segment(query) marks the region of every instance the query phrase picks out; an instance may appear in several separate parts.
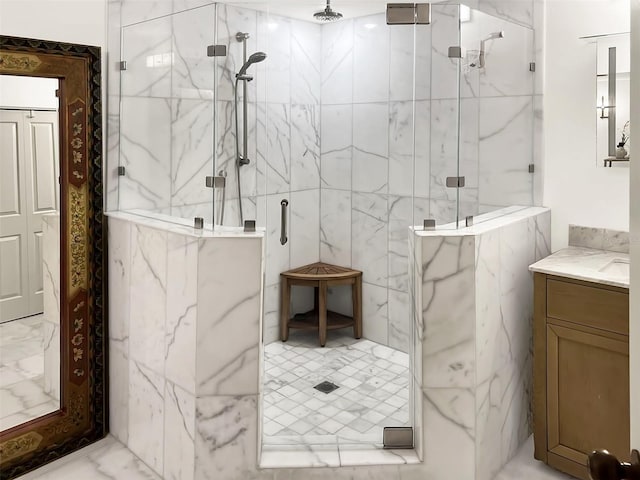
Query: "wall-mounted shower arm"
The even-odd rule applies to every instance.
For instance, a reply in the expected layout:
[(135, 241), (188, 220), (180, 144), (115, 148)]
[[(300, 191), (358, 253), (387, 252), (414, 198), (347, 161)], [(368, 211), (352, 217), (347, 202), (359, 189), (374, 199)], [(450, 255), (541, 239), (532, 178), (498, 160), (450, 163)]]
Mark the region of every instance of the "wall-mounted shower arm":
[(489, 35), (485, 38), (481, 40), (479, 56), (477, 65), (470, 65), (473, 66), (477, 66), (477, 68), (485, 68), (485, 63), (486, 41), (504, 38), (504, 31), (500, 31), (498, 32), (494, 32)]

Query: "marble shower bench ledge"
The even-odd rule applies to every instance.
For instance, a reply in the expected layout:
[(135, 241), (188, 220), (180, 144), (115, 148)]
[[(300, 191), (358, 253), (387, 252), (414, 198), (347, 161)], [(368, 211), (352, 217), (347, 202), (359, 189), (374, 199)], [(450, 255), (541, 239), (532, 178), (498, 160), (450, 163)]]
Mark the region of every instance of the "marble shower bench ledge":
[(143, 210), (129, 210), (125, 212), (116, 211), (104, 213), (107, 217), (133, 223), (142, 226), (172, 233), (179, 235), (203, 238), (263, 238), (266, 231), (262, 228), (257, 228), (255, 232), (245, 233), (242, 227), (238, 227), (216, 226), (214, 231), (211, 224), (205, 224), (205, 229), (200, 230), (194, 228), (192, 223), (185, 219), (166, 215), (153, 213)]

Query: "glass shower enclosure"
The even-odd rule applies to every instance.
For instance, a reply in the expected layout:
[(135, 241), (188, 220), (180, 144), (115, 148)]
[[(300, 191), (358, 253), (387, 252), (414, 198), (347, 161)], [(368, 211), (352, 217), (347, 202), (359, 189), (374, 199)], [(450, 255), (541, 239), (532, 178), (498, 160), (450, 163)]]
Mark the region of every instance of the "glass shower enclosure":
[[(244, 220), (254, 220), (266, 231), (263, 336), (267, 356), (283, 353), (279, 343), (280, 272), (319, 261), (363, 271), (364, 340), (372, 343), (362, 352), (376, 368), (364, 367), (347, 375), (366, 387), (368, 398), (353, 397), (365, 410), (351, 411), (346, 396), (323, 412), (305, 413), (330, 417), (346, 411), (342, 422), (325, 428), (269, 419), (263, 423), (265, 442), (306, 443), (309, 435), (380, 446), (382, 427), (414, 425), (411, 308), (408, 275), (410, 227), (452, 229), (533, 204), (534, 51), (533, 30), (460, 5), (432, 4), (429, 25), (387, 25), (384, 2), (340, 2), (332, 6), (344, 16), (333, 23), (319, 21), (312, 15), (319, 10), (317, 3), (213, 3), (121, 27), (120, 118), (118, 164), (118, 210), (192, 226), (196, 217), (202, 218), (206, 229), (218, 232), (241, 231)], [(263, 392), (264, 406), (277, 406), (284, 383), (294, 381), (281, 369), (268, 372)], [(300, 370), (300, 382), (334, 378), (345, 380), (339, 352), (321, 373)], [(350, 296), (338, 289), (328, 294), (332, 310), (351, 315)], [(295, 294), (293, 314), (304, 312), (313, 305), (313, 291)], [(377, 348), (389, 349), (382, 363), (372, 352)], [(387, 404), (387, 414), (376, 411), (373, 405)]]

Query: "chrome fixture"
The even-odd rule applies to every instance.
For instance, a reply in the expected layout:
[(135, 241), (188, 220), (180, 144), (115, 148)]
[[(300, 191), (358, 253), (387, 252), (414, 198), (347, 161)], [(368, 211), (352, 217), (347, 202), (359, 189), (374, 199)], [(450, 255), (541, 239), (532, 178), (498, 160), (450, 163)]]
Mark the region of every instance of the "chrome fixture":
[[(248, 108), (247, 83), (253, 80), (253, 76), (247, 74), (247, 70), (252, 64), (261, 62), (265, 60), (267, 56), (265, 52), (257, 52), (253, 54), (247, 59), (247, 41), (250, 37), (249, 33), (241, 32), (236, 33), (236, 41), (243, 43), (243, 64), (236, 76), (234, 92), (235, 94), (235, 130), (236, 160), (235, 162), (239, 212), (240, 218), (240, 225), (243, 225), (244, 219), (242, 205), (242, 196), (240, 176), (240, 167), (250, 163), (248, 156)], [(239, 134), (238, 97), (239, 82), (243, 80), (243, 154), (240, 153)]]
[(431, 23), (431, 5), (428, 3), (410, 4), (412, 3), (395, 3), (393, 4), (387, 4), (386, 13), (386, 23), (389, 25), (425, 25)]
[(249, 81), (253, 80), (253, 77), (249, 75), (246, 75), (247, 70), (252, 64), (261, 62), (265, 60), (267, 56), (264, 52), (256, 52), (250, 56), (248, 60), (246, 60), (244, 64), (236, 75), (237, 79)]
[(410, 449), (414, 448), (414, 440), (413, 427), (384, 427), (383, 432), (383, 445), (385, 449)]
[(466, 57), (466, 51), (464, 47), (458, 46), (450, 46), (448, 49), (448, 58), (453, 58), (462, 59)]
[(446, 177), (446, 187), (451, 188), (461, 188), (465, 187), (466, 181), (465, 177), (464, 176), (460, 176), (458, 177)]
[(245, 220), (244, 223), (244, 233), (255, 233), (256, 231), (256, 221), (254, 220)]
[(281, 245), (285, 245), (288, 241), (287, 232), (287, 209), (289, 202), (284, 198), (281, 202), (281, 234), (280, 241)]
[(423, 222), (423, 230), (428, 231), (435, 231), (436, 229), (436, 220), (434, 219), (424, 219)]
[(210, 57), (222, 57), (227, 56), (227, 46), (225, 45), (209, 45), (207, 48), (207, 56)]
[(204, 227), (204, 221), (203, 217), (195, 217), (194, 220), (194, 229), (198, 230), (202, 230)]
[(340, 19), (344, 16), (342, 14), (333, 10), (330, 5), (330, 0), (327, 0), (326, 8), (322, 11), (318, 12), (313, 15), (315, 19), (320, 21), (327, 22), (335, 21)]
[(505, 34), (503, 30), (498, 32), (494, 32), (490, 34), (485, 38), (481, 41), (479, 55), (477, 63), (471, 63), (470, 65), (471, 67), (484, 68), (485, 64), (486, 42), (490, 40), (494, 40), (504, 38)]

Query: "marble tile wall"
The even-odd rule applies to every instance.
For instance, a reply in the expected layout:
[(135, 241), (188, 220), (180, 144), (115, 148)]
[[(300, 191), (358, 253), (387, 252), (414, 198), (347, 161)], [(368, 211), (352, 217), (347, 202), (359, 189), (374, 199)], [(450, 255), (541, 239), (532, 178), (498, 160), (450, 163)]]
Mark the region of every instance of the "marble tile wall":
[(109, 331), (110, 367), (110, 431), (161, 477), (167, 479), (194, 479), (197, 460), (207, 457), (213, 445), (210, 438), (222, 432), (209, 430), (211, 410), (233, 401), (237, 395), (247, 396), (257, 403), (258, 387), (258, 363), (261, 326), (260, 312), (262, 280), (262, 239), (260, 235), (230, 238), (184, 235), (111, 216), (109, 220), (110, 322)]
[(49, 214), (42, 216), (43, 306), (42, 329), (44, 356), (44, 392), (56, 400), (60, 400), (60, 269), (60, 214)]
[(622, 253), (629, 253), (629, 232), (608, 229), (578, 226), (576, 225), (569, 225), (569, 245), (571, 246), (605, 250)]
[[(528, 208), (465, 230), (411, 234), (411, 298), (416, 309), (414, 318), (415, 342), (411, 351), (413, 421), (416, 428), (416, 449), (423, 463), (392, 465), (312, 469), (259, 468), (260, 421), (259, 388), (260, 311), (262, 250), (261, 238), (199, 238), (128, 221), (117, 215), (109, 218), (110, 277), (111, 431), (162, 478), (201, 479), (256, 479), (339, 478), (371, 478), (372, 472), (389, 479), (432, 478), (492, 479), (528, 436), (530, 426), (532, 281), (527, 264), (548, 254), (550, 214), (546, 209)], [(155, 346), (164, 356), (164, 365), (154, 364), (152, 355), (141, 359), (131, 346), (138, 331), (147, 325), (132, 314), (139, 297), (131, 294), (132, 282), (156, 282), (165, 294), (155, 298), (164, 304), (163, 340)], [(171, 359), (180, 358), (180, 369)], [(144, 257), (136, 253), (143, 246)]]
[[(235, 38), (238, 31), (250, 33), (247, 52), (262, 51), (267, 53), (267, 60), (250, 68), (256, 79), (248, 84), (249, 114), (249, 165), (242, 167), (241, 176), (243, 210), (245, 219), (256, 219), (260, 227), (267, 227), (266, 246), (266, 302), (273, 307), (265, 316), (265, 344), (278, 339), (279, 273), (293, 268), (319, 261), (320, 231), (320, 67), (317, 61), (321, 50), (321, 25), (279, 16), (238, 6), (219, 4), (218, 9), (217, 42), (229, 45), (229, 53), (219, 70), (217, 111), (218, 141), (217, 146), (218, 170), (226, 171), (228, 180), (224, 224), (239, 225), (237, 181), (234, 165), (235, 151), (235, 133), (232, 80), (242, 63), (242, 48)], [(289, 221), (288, 230), (289, 244), (280, 245), (280, 213), (282, 200), (287, 200)], [(295, 313), (310, 310), (313, 294), (300, 289), (295, 296), (292, 307)]]
[[(511, 458), (528, 437), (531, 429), (533, 280), (527, 266), (549, 254), (550, 211), (540, 208), (529, 208), (488, 225), (452, 232), (440, 237), (438, 233), (421, 233), (413, 239), (416, 251), (413, 255), (413, 281), (421, 282), (421, 297), (413, 300), (422, 313), (414, 319), (416, 334), (414, 353), (422, 349), (421, 367), (414, 370), (414, 382), (421, 388), (427, 404), (422, 413), (424, 424), (435, 431), (424, 433), (425, 455), (431, 454), (430, 444), (438, 450), (446, 437), (457, 444), (456, 456), (441, 451), (433, 468), (443, 479), (452, 474), (448, 468), (455, 463), (455, 477), (482, 480), (491, 480)], [(433, 417), (436, 411), (450, 421), (435, 428), (438, 416)]]
[[(460, 217), (477, 214), (512, 204), (532, 205), (532, 176), (527, 169), (533, 161), (534, 75), (528, 70), (534, 54), (533, 33), (520, 25), (529, 25), (533, 7), (531, 1), (506, 9), (490, 1), (477, 8), (503, 19), (474, 10), (471, 21), (462, 23), (462, 34), (458, 34), (459, 6), (434, 4), (432, 24), (426, 28), (386, 27), (383, 15), (374, 15), (322, 26), (323, 41), (321, 115), (321, 260), (364, 270), (365, 337), (407, 352), (410, 328), (404, 305), (409, 305), (407, 289), (407, 226), (426, 218), (436, 218), (439, 224), (456, 220), (456, 190), (445, 187), (445, 177), (457, 175), (457, 159), (460, 154), (460, 174), (466, 177), (466, 187), (460, 190)], [(479, 49), (479, 42), (487, 33), (504, 29), (508, 41), (488, 45), (487, 67), (482, 71), (463, 64), (459, 105), (456, 62), (448, 58), (448, 46), (461, 44), (470, 50)], [(343, 297), (349, 292), (333, 296), (337, 311), (347, 303)], [(456, 134), (460, 107), (460, 134)], [(390, 75), (373, 74), (390, 69)], [(418, 59), (414, 74), (413, 55)], [(509, 23), (517, 16), (519, 25)]]
[[(324, 25), (322, 31), (321, 143), (320, 148), (321, 179), (320, 224), (320, 261), (363, 270), (363, 290), (364, 336), (378, 343), (409, 352), (410, 316), (407, 265), (407, 230), (413, 219), (412, 201), (414, 177), (414, 141), (413, 74), (414, 30), (410, 27), (389, 28), (382, 13)], [(334, 290), (329, 297), (329, 308), (349, 315), (349, 291)], [(428, 108), (418, 110), (417, 114), (427, 122)]]
[[(203, 188), (201, 180), (211, 170), (215, 150), (217, 170), (227, 174), (225, 225), (239, 225), (232, 81), (241, 63), (241, 45), (234, 37), (238, 31), (249, 32), (248, 51), (267, 51), (267, 60), (250, 68), (256, 79), (249, 83), (249, 156), (253, 161), (241, 170), (242, 199), (245, 218), (256, 218), (261, 226), (271, 225), (267, 243), (268, 287), (276, 286), (278, 272), (317, 260), (365, 269), (366, 310), (376, 315), (370, 339), (407, 351), (407, 317), (395, 307), (407, 303), (406, 278), (406, 227), (416, 218), (436, 217), (441, 224), (456, 218), (455, 191), (444, 186), (444, 178), (454, 174), (457, 154), (455, 68), (446, 54), (448, 45), (460, 43), (457, 37), (458, 6), (436, 4), (432, 26), (387, 28), (382, 13), (323, 26), (222, 3), (217, 8), (215, 43), (228, 44), (229, 56), (216, 60), (215, 68), (198, 54), (200, 46), (215, 41), (200, 33), (212, 18), (213, 6), (178, 13), (176, 4), (166, 11), (175, 15), (152, 19), (125, 1), (110, 8), (110, 16), (121, 16), (126, 55), (133, 58), (122, 78), (122, 111), (118, 121), (124, 134), (113, 140), (113, 152), (120, 142), (121, 163), (129, 169), (119, 191), (120, 208), (142, 208), (182, 217), (202, 216), (212, 221), (211, 192)], [(461, 215), (476, 214), (507, 204), (531, 204), (531, 176), (528, 171), (534, 103), (521, 96), (532, 75), (513, 74), (511, 57), (528, 64), (522, 56), (523, 29), (475, 11), (473, 21), (464, 25), (462, 42), (475, 43), (482, 30), (506, 29), (510, 40), (487, 52), (502, 59), (485, 72), (467, 71), (462, 86), (462, 173), (467, 177), (467, 187), (461, 191)], [(479, 9), (527, 25), (534, 8), (527, 1), (507, 8), (494, 2), (476, 2)], [(279, 201), (288, 200), (291, 219), (288, 246), (279, 244)], [(171, 68), (140, 68), (150, 58), (162, 57), (163, 52), (171, 52)], [(333, 296), (336, 310), (347, 304), (344, 293)], [(266, 342), (275, 340), (276, 325), (268, 324)], [(320, 212), (311, 212), (308, 200), (320, 205)], [(153, 47), (135, 39), (154, 37)], [(219, 215), (222, 198), (218, 191), (215, 208)], [(417, 60), (414, 108), (414, 50)], [(412, 211), (409, 206), (413, 194), (418, 198)], [(309, 309), (309, 295), (299, 308)], [(208, 133), (215, 127), (215, 146)], [(214, 84), (217, 90), (216, 102), (212, 100)], [(432, 78), (431, 62), (438, 76)]]

